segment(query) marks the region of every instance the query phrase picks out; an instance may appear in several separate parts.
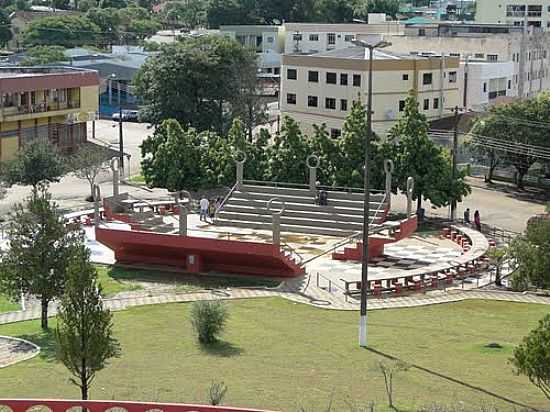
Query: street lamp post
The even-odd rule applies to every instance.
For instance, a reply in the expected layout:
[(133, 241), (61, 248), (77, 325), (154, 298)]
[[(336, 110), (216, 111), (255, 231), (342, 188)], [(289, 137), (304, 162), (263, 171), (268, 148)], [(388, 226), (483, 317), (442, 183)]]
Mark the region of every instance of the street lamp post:
[(360, 40), (353, 40), (354, 44), (369, 50), (368, 79), (367, 102), (367, 124), (368, 128), (365, 145), (364, 162), (364, 197), (363, 220), (363, 243), (360, 305), (359, 344), (362, 348), (367, 346), (367, 302), (368, 280), (368, 262), (369, 258), (368, 245), (369, 224), (370, 216), (370, 201), (368, 164), (369, 154), (369, 148), (373, 133), (372, 126), (372, 102), (373, 56), (375, 49), (387, 47), (392, 44), (383, 40), (375, 43), (370, 43)]
[[(121, 101), (120, 96), (121, 93), (120, 88), (120, 80), (118, 83), (118, 95), (119, 115), (118, 119), (119, 127), (119, 156), (120, 168), (124, 174), (124, 155), (123, 132), (123, 117)], [(115, 79), (117, 74), (111, 74), (111, 79)]]

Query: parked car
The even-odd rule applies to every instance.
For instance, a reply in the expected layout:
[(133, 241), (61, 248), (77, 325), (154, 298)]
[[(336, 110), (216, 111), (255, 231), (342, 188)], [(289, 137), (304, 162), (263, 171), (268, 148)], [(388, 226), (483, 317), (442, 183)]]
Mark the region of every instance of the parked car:
[[(122, 110), (122, 121), (133, 122), (137, 122), (138, 120), (138, 111), (136, 110), (128, 110), (124, 109), (126, 110)], [(112, 116), (112, 120), (118, 122), (119, 120), (120, 114), (119, 112), (115, 112)]]

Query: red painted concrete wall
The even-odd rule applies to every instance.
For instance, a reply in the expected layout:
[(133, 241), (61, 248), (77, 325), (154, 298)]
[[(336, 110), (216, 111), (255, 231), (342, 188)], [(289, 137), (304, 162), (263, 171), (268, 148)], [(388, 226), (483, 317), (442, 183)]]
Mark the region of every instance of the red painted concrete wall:
[[(96, 239), (114, 251), (117, 263), (141, 265), (158, 265), (175, 267), (195, 273), (200, 272), (217, 271), (253, 275), (280, 277), (293, 277), (303, 274), (303, 270), (290, 259), (282, 254), (279, 249), (271, 244), (233, 240), (228, 240), (155, 233), (151, 232), (96, 228)], [(195, 256), (194, 262), (190, 262), (189, 256)]]
[(129, 412), (145, 412), (151, 410), (167, 412), (269, 412), (265, 410), (261, 410), (244, 408), (235, 408), (223, 406), (213, 406), (186, 404), (154, 403), (129, 402), (121, 401), (89, 401), (67, 400), (18, 399), (0, 399), (0, 406), (7, 406), (14, 412), (25, 412), (30, 408), (38, 406), (44, 406), (48, 408), (53, 412), (66, 412), (69, 408), (80, 407), (86, 408), (90, 412), (105, 412), (112, 408), (122, 408)]

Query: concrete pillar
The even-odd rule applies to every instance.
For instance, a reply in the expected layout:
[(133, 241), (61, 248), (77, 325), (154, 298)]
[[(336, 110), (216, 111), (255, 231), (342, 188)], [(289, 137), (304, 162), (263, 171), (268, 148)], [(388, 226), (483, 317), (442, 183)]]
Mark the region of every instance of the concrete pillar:
[(319, 158), (317, 155), (313, 154), (307, 157), (306, 163), (309, 171), (309, 188), (312, 193), (315, 194), (317, 190), (317, 173), (316, 171), (319, 165)]
[[(236, 164), (236, 186), (237, 190), (240, 190), (243, 184), (244, 174), (244, 164), (246, 161), (246, 155), (243, 151), (237, 150), (234, 155), (234, 160)], [(239, 160), (239, 153), (241, 156), (241, 160)]]
[(108, 99), (109, 105), (112, 105), (112, 81), (110, 78), (108, 81)]
[(392, 174), (394, 170), (394, 164), (392, 160), (387, 158), (384, 162), (385, 179), (385, 187), (386, 201), (388, 205), (388, 209), (391, 208), (391, 194), (392, 178)]
[(414, 188), (414, 178), (412, 177), (408, 177), (407, 182), (406, 192), (407, 198), (407, 217), (408, 219), (411, 215), (412, 209), (412, 204), (413, 200), (412, 199)]
[(100, 187), (96, 184), (93, 189), (94, 207), (94, 223), (95, 227), (98, 227), (100, 222), (100, 202), (101, 196), (100, 191)]
[(112, 171), (113, 187), (113, 197), (117, 197), (119, 194), (119, 158), (114, 156), (111, 160), (110, 165)]
[[(280, 216), (284, 213), (285, 207), (285, 202), (277, 198), (273, 198), (268, 201), (267, 206), (268, 211), (271, 212), (272, 218), (272, 241), (273, 245), (279, 247), (280, 245)], [(275, 210), (272, 208), (273, 202), (278, 202), (282, 204), (280, 210)]]
[(188, 219), (187, 207), (182, 204), (180, 204), (179, 211), (179, 235), (182, 236), (187, 236), (187, 217)]

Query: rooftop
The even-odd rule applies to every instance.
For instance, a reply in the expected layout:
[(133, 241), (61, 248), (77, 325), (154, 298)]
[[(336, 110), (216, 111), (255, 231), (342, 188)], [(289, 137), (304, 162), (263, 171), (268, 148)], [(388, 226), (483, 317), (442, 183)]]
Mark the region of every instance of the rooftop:
[[(363, 47), (355, 46), (339, 49), (312, 54), (311, 56), (317, 57), (345, 59), (366, 60), (369, 58), (369, 51)], [(406, 60), (423, 59), (428, 57), (390, 51), (374, 50), (373, 59), (376, 60)]]
[(93, 71), (85, 69), (77, 68), (54, 66), (56, 67), (48, 66), (21, 67), (15, 66), (0, 66), (0, 79), (26, 78), (47, 76), (52, 75), (69, 75), (83, 73), (93, 73)]

